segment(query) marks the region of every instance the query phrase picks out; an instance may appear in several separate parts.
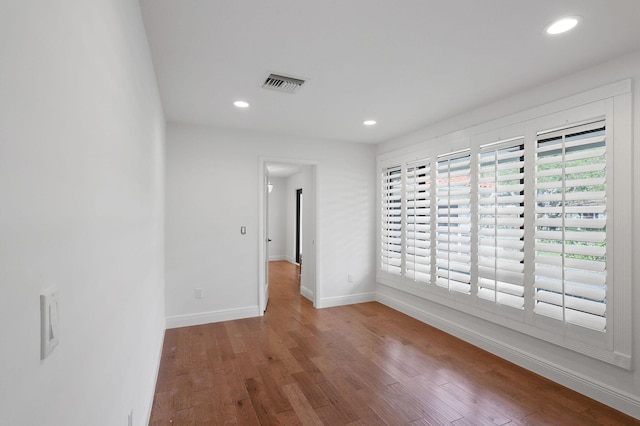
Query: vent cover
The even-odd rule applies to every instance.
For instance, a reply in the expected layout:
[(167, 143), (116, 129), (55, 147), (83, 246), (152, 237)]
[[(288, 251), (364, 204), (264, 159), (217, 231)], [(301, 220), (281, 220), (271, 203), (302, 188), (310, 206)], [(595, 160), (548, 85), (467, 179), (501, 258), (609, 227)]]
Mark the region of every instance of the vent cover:
[(290, 77), (274, 74), (270, 74), (264, 82), (262, 86), (263, 88), (291, 94), (295, 93), (305, 82), (305, 80)]

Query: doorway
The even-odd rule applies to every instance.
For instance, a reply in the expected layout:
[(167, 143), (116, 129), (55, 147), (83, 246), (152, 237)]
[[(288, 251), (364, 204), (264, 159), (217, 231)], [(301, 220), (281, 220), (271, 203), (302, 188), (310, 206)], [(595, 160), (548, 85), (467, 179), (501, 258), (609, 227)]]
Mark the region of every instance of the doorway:
[[(261, 159), (259, 165), (260, 205), (258, 226), (259, 244), (258, 304), (259, 315), (263, 315), (268, 303), (269, 287), (269, 260), (286, 260), (291, 263), (299, 264), (304, 260), (305, 267), (300, 276), (300, 293), (316, 305), (319, 298), (319, 291), (316, 284), (316, 247), (315, 242), (316, 220), (316, 205), (315, 201), (316, 185), (316, 163), (274, 159)], [(281, 193), (281, 200), (286, 198), (286, 213), (287, 219), (286, 234), (274, 235), (270, 227), (270, 212), (278, 212), (271, 204), (278, 199), (277, 191)], [(286, 238), (286, 252), (277, 253), (277, 239)]]
[(302, 255), (301, 251), (302, 247), (301, 243), (302, 239), (302, 196), (303, 192), (302, 188), (296, 189), (296, 222), (295, 245), (295, 262), (301, 265)]

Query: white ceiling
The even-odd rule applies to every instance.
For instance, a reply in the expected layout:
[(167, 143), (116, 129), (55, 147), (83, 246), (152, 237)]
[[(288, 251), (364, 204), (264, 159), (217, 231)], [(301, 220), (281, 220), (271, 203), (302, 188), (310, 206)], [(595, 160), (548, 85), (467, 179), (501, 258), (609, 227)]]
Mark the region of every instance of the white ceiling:
[[(640, 0), (259, 0), (140, 0), (167, 120), (296, 137), (372, 143), (388, 140), (465, 111), (640, 48)], [(294, 95), (262, 89), (261, 84), (270, 72), (308, 79), (302, 88)], [(583, 22), (572, 32), (551, 38), (543, 29), (556, 18), (568, 15), (580, 15)], [(251, 107), (243, 111), (232, 106), (233, 101), (240, 99), (250, 102)], [(371, 118), (378, 120), (377, 126), (365, 127), (361, 121)]]

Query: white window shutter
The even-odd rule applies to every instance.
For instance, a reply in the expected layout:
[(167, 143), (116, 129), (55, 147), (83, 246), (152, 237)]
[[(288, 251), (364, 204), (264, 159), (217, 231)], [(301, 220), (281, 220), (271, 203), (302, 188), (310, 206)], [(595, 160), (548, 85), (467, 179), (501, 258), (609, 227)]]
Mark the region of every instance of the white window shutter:
[(482, 146), (478, 155), (478, 241), (478, 297), (495, 303), (520, 309), (524, 308), (524, 170), (524, 139), (520, 138), (506, 143)]
[(604, 121), (539, 134), (536, 148), (535, 217), (535, 313), (599, 331), (606, 331), (606, 287), (607, 283), (606, 244), (606, 145)]
[(430, 223), (431, 219), (430, 202), (431, 181), (430, 172), (430, 164), (428, 160), (407, 164), (405, 186), (405, 277), (417, 282), (429, 283), (431, 276), (431, 240)]
[(470, 247), (471, 237), (470, 220), (471, 198), (470, 154), (450, 158), (441, 159), (437, 162), (436, 177), (436, 203), (437, 207), (436, 230), (436, 285), (452, 291), (470, 294)]
[(402, 257), (402, 171), (400, 166), (383, 169), (381, 176), (381, 219), (380, 266), (381, 270), (388, 273), (400, 275), (401, 271)]

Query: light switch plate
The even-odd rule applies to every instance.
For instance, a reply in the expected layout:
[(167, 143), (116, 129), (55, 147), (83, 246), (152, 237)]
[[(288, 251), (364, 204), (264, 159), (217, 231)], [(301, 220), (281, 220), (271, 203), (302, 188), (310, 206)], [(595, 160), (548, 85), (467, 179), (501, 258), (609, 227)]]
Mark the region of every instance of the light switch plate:
[(56, 289), (49, 289), (40, 294), (41, 328), (41, 359), (43, 360), (50, 355), (58, 344), (59, 340), (59, 323), (58, 300), (58, 293)]

